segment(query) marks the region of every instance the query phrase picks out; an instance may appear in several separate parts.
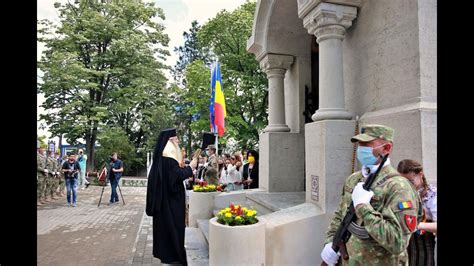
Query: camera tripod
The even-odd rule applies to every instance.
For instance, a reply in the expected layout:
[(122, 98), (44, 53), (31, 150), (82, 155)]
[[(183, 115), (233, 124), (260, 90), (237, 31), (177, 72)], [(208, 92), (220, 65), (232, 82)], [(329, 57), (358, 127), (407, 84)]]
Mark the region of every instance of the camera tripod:
[[(109, 181), (108, 177), (106, 181), (105, 182), (104, 180), (104, 185), (102, 186), (102, 190), (98, 205), (99, 208), (101, 203), (101, 202), (105, 187), (106, 187), (108, 182), (107, 181)], [(124, 206), (125, 204), (125, 203), (122, 192), (121, 191), (120, 185), (118, 183), (117, 186), (118, 187), (122, 200)]]

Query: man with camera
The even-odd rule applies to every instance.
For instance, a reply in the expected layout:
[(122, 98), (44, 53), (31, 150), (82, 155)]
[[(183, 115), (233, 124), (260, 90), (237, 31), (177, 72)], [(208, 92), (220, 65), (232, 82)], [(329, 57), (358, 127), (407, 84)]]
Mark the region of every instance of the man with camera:
[[(76, 160), (76, 156), (73, 152), (69, 156), (68, 160), (63, 163), (62, 167), (62, 171), (64, 174), (66, 183), (67, 193), (67, 198), (68, 206), (71, 206), (71, 201), (73, 207), (76, 207), (77, 201), (77, 185), (78, 173), (81, 169), (79, 164)], [(72, 200), (71, 198), (72, 195)]]
[(109, 174), (109, 178), (111, 186), (112, 194), (111, 192), (111, 197), (109, 203), (109, 205), (119, 202), (119, 198), (117, 192), (117, 188), (118, 184), (123, 172), (123, 163), (122, 161), (118, 159), (117, 152), (113, 152), (111, 159), (110, 157), (109, 170), (110, 168)]

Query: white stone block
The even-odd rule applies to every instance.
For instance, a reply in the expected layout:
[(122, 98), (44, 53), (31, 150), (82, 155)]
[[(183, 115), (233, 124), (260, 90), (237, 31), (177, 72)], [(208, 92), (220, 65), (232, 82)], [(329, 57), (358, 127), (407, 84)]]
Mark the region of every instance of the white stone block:
[(188, 215), (189, 221), (189, 227), (197, 227), (197, 219), (209, 219), (213, 217), (214, 201), (214, 196), (222, 192), (199, 192), (189, 191), (189, 211)]
[(238, 226), (228, 226), (217, 223), (217, 218), (215, 217), (210, 220), (209, 235), (209, 265), (253, 265), (257, 266), (266, 265), (265, 260), (265, 220), (260, 217), (258, 223), (252, 225)]
[(287, 133), (265, 132), (260, 135), (259, 182), (259, 187), (269, 192), (289, 192), (304, 191), (304, 149), (305, 149), (303, 133)]
[(231, 204), (241, 204), (246, 202), (246, 192), (242, 190), (242, 191), (223, 192), (214, 196), (214, 209), (220, 209), (228, 207)]
[(306, 203), (278, 211), (264, 216), (266, 223), (266, 265), (319, 265), (321, 262), (320, 254), (323, 248), (328, 226), (332, 213), (324, 214), (321, 208), (311, 203)]
[(307, 124), (305, 129), (306, 179), (306, 202), (310, 202), (316, 204), (326, 212), (332, 213), (336, 208), (340, 200), (341, 193), (345, 179), (352, 173), (352, 165), (354, 148), (354, 144), (350, 142), (350, 138), (355, 134), (355, 121), (337, 120), (325, 120)]

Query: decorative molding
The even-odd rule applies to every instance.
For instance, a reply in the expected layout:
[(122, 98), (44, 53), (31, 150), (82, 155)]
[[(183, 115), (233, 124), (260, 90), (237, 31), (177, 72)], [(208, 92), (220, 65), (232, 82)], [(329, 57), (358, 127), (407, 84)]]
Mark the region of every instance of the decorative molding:
[(330, 25), (332, 26), (328, 26), (317, 28), (313, 34), (317, 37), (316, 41), (319, 43), (324, 40), (327, 39), (339, 39), (343, 41), (346, 30), (345, 28), (339, 25)]
[(421, 102), (410, 103), (394, 107), (377, 110), (364, 113), (360, 118), (360, 120), (362, 120), (370, 118), (387, 116), (397, 114), (408, 112), (419, 111), (432, 111), (436, 112), (437, 110), (437, 103), (435, 102), (419, 101)]
[[(268, 76), (268, 71), (272, 69), (280, 69), (284, 70), (283, 73), (288, 69), (289, 69), (291, 65), (294, 61), (294, 57), (290, 55), (270, 54), (266, 54), (262, 59), (260, 62), (260, 66), (262, 70), (264, 70), (267, 74)], [(271, 72), (276, 75), (279, 73), (277, 72)]]
[(360, 8), (362, 5), (362, 0), (298, 0), (298, 14), (299, 18), (303, 18), (304, 17), (312, 10), (317, 6), (322, 3), (329, 3), (341, 5), (350, 6)]
[(346, 29), (352, 25), (352, 21), (357, 17), (357, 8), (355, 7), (338, 5), (326, 3), (322, 3), (308, 13), (303, 19), (303, 26), (307, 29), (309, 34), (315, 34), (317, 29), (327, 26), (340, 26)]

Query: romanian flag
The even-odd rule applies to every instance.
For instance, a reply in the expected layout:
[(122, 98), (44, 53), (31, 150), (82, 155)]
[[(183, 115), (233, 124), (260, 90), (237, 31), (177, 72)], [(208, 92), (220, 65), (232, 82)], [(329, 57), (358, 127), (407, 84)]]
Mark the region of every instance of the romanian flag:
[(409, 209), (411, 209), (413, 207), (411, 201), (402, 201), (404, 202), (399, 202), (398, 206), (400, 210)]
[(219, 137), (224, 135), (225, 129), (225, 122), (224, 122), (226, 115), (226, 108), (222, 85), (221, 74), (219, 64), (217, 61), (212, 71), (211, 84), (210, 114), (210, 127), (212, 132), (218, 132)]

